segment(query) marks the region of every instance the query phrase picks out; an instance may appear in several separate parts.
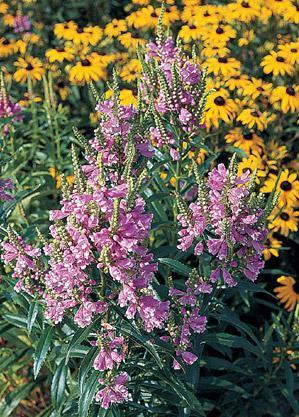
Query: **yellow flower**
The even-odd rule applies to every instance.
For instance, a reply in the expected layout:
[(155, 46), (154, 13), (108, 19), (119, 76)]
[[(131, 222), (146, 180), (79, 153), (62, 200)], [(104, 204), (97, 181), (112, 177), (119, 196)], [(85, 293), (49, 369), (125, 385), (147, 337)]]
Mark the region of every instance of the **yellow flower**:
[(291, 4), (292, 4), (290, 0), (267, 0), (266, 2), (266, 6), (275, 14), (284, 14), (284, 13)]
[(1, 14), (5, 14), (7, 11), (9, 7), (7, 3), (1, 1), (0, 6), (0, 12)]
[(240, 47), (248, 45), (248, 44), (254, 40), (254, 37), (255, 35), (253, 30), (249, 30), (244, 32), (243, 37), (239, 38), (238, 41), (238, 46)]
[(189, 26), (187, 25), (183, 25), (179, 33), (179, 36), (183, 41), (188, 43), (189, 42), (194, 41), (200, 39), (202, 32), (201, 28), (198, 26), (194, 24), (193, 24)]
[(266, 177), (266, 173), (262, 164), (262, 162), (260, 158), (255, 155), (249, 155), (248, 158), (243, 158), (241, 162), (238, 165), (238, 175), (241, 175), (249, 171), (250, 174), (256, 172), (256, 176), (255, 180), (257, 184), (260, 184), (260, 178), (264, 178)]
[(225, 46), (226, 43), (231, 39), (235, 38), (236, 36), (236, 31), (229, 25), (214, 25), (210, 28), (206, 28), (206, 31), (202, 33), (202, 37), (206, 44), (213, 45)]
[(275, 140), (274, 139), (269, 142), (268, 142), (266, 147), (265, 150), (266, 150), (269, 157), (269, 158), (273, 159), (277, 161), (283, 160), (288, 154), (288, 153), (287, 149), (285, 145), (281, 145), (280, 147), (279, 143)]
[(54, 29), (54, 34), (60, 39), (71, 40), (73, 36), (73, 33), (78, 27), (76, 23), (72, 21), (67, 21), (69, 22), (59, 23), (55, 24)]
[(293, 67), (287, 59), (280, 52), (271, 51), (270, 54), (265, 56), (261, 62), (261, 65), (263, 68), (264, 73), (267, 74), (273, 73), (274, 76), (282, 75), (283, 77), (285, 74), (289, 75), (293, 75), (294, 71)]
[[(120, 104), (124, 106), (132, 105), (136, 107), (137, 105), (137, 99), (132, 90), (127, 89), (124, 89), (120, 90)], [(105, 93), (105, 97), (108, 98), (110, 98), (111, 97), (113, 93), (111, 90), (107, 90)]]
[(219, 127), (219, 121), (222, 120), (226, 123), (230, 123), (234, 117), (238, 109), (238, 107), (234, 101), (229, 97), (228, 91), (224, 89), (221, 89), (212, 93), (208, 96), (207, 101), (206, 112), (204, 118), (204, 122), (209, 130), (212, 125), (217, 128)]
[(207, 66), (208, 70), (208, 74), (212, 73), (215, 75), (222, 75), (225, 77), (229, 77), (238, 74), (238, 70), (239, 70), (241, 65), (239, 61), (234, 58), (226, 57), (222, 57), (216, 58), (212, 57), (207, 59), (204, 64)]
[(248, 82), (244, 83), (243, 87), (242, 88), (243, 92), (243, 96), (250, 96), (253, 100), (257, 99), (260, 95), (267, 97), (268, 97), (271, 91), (272, 85), (272, 83), (267, 83), (265, 82), (261, 79), (259, 79), (252, 77)]
[(240, 148), (248, 154), (252, 151), (256, 151), (261, 154), (263, 147), (263, 139), (257, 135), (253, 132), (243, 133), (241, 128), (236, 127), (229, 131), (225, 137), (226, 143), (231, 144), (236, 147)]
[(244, 74), (238, 74), (228, 78), (225, 82), (225, 87), (226, 85), (229, 89), (229, 90), (233, 91), (233, 90), (242, 88), (248, 81), (248, 76)]
[(18, 102), (20, 106), (25, 108), (29, 106), (32, 102), (37, 103), (38, 103), (42, 102), (42, 98), (34, 95), (29, 98), (29, 96), (27, 92), (23, 95), (25, 96)]
[(72, 48), (64, 47), (66, 48), (61, 48), (51, 49), (47, 50), (45, 54), (46, 58), (48, 59), (50, 63), (56, 62), (63, 62), (64, 60), (68, 61), (72, 61), (74, 58), (74, 51)]
[(299, 110), (299, 86), (297, 85), (291, 86), (293, 85), (288, 85), (290, 86), (280, 86), (275, 88), (272, 93), (270, 99), (271, 104), (275, 103), (280, 102), (280, 106), (281, 110), (283, 113), (294, 112), (298, 112)]
[(278, 46), (279, 52), (281, 55), (285, 57), (290, 64), (298, 64), (299, 62), (299, 42), (297, 41), (298, 42), (293, 42), (285, 44), (280, 45)]
[(278, 207), (273, 211), (269, 217), (270, 222), (269, 229), (275, 232), (279, 232), (283, 235), (287, 237), (290, 232), (296, 232), (298, 229), (297, 225), (299, 216), (299, 213), (295, 211), (289, 207)]
[[(62, 182), (61, 175), (60, 175), (55, 167), (50, 167), (49, 170), (48, 170), (51, 176), (56, 182), (56, 187), (57, 189), (61, 188)], [(74, 183), (74, 175), (72, 174), (67, 176), (66, 177), (67, 182), (70, 186), (71, 185)]]
[(106, 35), (110, 38), (116, 37), (120, 35), (121, 33), (126, 32), (127, 28), (127, 26), (125, 20), (123, 19), (117, 20), (119, 19), (114, 19), (109, 23), (107, 24), (104, 30), (105, 35)]
[(55, 83), (55, 87), (57, 90), (60, 97), (62, 101), (65, 101), (69, 95), (70, 94), (70, 90), (68, 86), (67, 86), (63, 80), (61, 80)]
[(239, 21), (248, 23), (259, 16), (260, 11), (260, 7), (259, 3), (255, 0), (237, 0), (237, 2), (235, 3), (230, 3), (228, 6), (228, 11), (232, 13), (232, 18)]
[(16, 49), (16, 45), (13, 40), (9, 40), (5, 38), (1, 37), (0, 40), (0, 55), (1, 59), (3, 57), (5, 58), (13, 54), (15, 54), (14, 53)]
[(131, 82), (136, 80), (140, 74), (141, 70), (142, 70), (140, 61), (137, 59), (132, 59), (123, 67), (120, 73), (120, 77), (125, 81), (127, 82)]
[(237, 118), (237, 121), (243, 122), (241, 123), (251, 129), (256, 126), (258, 130), (263, 131), (267, 126), (267, 114), (268, 113), (264, 112), (263, 113), (256, 109), (248, 108), (244, 108)]
[(13, 76), (16, 82), (25, 83), (27, 80), (28, 76), (30, 77), (33, 82), (40, 81), (45, 72), (45, 71), (42, 67), (42, 63), (38, 58), (30, 57), (32, 56), (28, 56), (24, 58), (20, 58), (13, 64), (18, 68), (16, 71)]
[(5, 14), (4, 14), (3, 18), (3, 22), (5, 26), (13, 27), (14, 26), (14, 22), (15, 18), (14, 15), (7, 13)]
[(292, 173), (286, 168), (281, 174), (277, 182), (277, 179), (277, 175), (273, 174), (269, 174), (269, 178), (265, 181), (264, 185), (261, 190), (261, 192), (266, 193), (271, 193), (275, 186), (276, 182), (277, 183), (276, 190), (280, 193), (279, 197), (279, 201), (288, 206), (293, 206), (299, 198), (299, 182), (297, 178), (297, 173)]
[(76, 29), (70, 30), (70, 32), (69, 36), (71, 41), (76, 45), (91, 45), (95, 46), (100, 40), (102, 37), (103, 33), (102, 29), (97, 26), (88, 26), (83, 28), (77, 27)]
[(270, 234), (267, 238), (267, 239), (264, 245), (265, 247), (265, 249), (263, 251), (263, 256), (266, 262), (267, 261), (273, 256), (276, 257), (280, 256), (279, 255), (279, 249), (281, 248), (282, 244), (282, 242), (277, 239), (273, 237), (273, 234)]
[(145, 39), (139, 38), (141, 37), (136, 36), (129, 32), (125, 32), (127, 33), (124, 33), (119, 36), (118, 37), (119, 42), (126, 48), (129, 49), (136, 49), (138, 45), (143, 45), (146, 43)]
[(286, 9), (283, 14), (283, 18), (285, 21), (297, 24), (299, 24), (299, 7), (294, 4), (291, 4), (287, 6)]
[(69, 78), (72, 83), (79, 84), (85, 84), (91, 81), (98, 81), (106, 78), (106, 73), (105, 68), (99, 65), (99, 63), (87, 56), (79, 61), (74, 66), (70, 68), (69, 74)]
[[(165, 26), (169, 26), (180, 19), (180, 13), (177, 7), (178, 6), (173, 5), (171, 6), (166, 6), (162, 21)], [(157, 8), (157, 12), (159, 16), (161, 12), (161, 8)]]
[(279, 298), (281, 303), (285, 304), (285, 309), (290, 312), (294, 310), (296, 306), (299, 301), (299, 282), (296, 282), (296, 281), (293, 277), (289, 276), (280, 276), (277, 280), (277, 282), (282, 285), (275, 288), (274, 291), (277, 295), (277, 298)]
[(228, 55), (230, 51), (227, 47), (223, 46), (219, 46), (215, 45), (216, 46), (212, 46), (206, 45), (208, 46), (205, 46), (201, 53), (202, 56), (208, 58), (218, 56), (226, 56)]

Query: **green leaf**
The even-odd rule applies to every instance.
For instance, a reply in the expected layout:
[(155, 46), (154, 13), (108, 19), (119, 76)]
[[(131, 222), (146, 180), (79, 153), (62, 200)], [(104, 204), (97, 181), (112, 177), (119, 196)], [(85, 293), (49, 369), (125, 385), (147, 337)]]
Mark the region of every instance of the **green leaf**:
[(53, 376), (51, 387), (51, 394), (52, 402), (56, 410), (60, 409), (61, 406), (66, 399), (64, 395), (68, 370), (68, 368), (62, 360), (61, 362), (58, 366)]
[(29, 334), (31, 333), (32, 327), (35, 322), (36, 318), (37, 317), (39, 308), (38, 303), (33, 301), (30, 305), (30, 306), (28, 314), (27, 329)]
[(98, 353), (98, 348), (96, 347), (92, 347), (88, 353), (84, 358), (81, 363), (81, 366), (80, 366), (78, 378), (80, 391), (82, 394), (84, 387), (86, 377), (91, 368)]
[(78, 407), (78, 417), (87, 417), (88, 415), (90, 406), (94, 399), (94, 398), (96, 391), (100, 389), (100, 386), (98, 381), (100, 373), (96, 371), (94, 371), (90, 377), (88, 379), (85, 384), (83, 393), (80, 397)]
[(213, 347), (213, 344), (217, 344), (225, 346), (232, 348), (240, 348), (244, 349), (245, 352), (248, 351), (252, 353), (257, 356), (258, 356), (262, 353), (260, 349), (252, 344), (242, 337), (233, 335), (228, 333), (218, 333), (216, 334), (206, 334), (204, 337), (205, 342), (211, 346)]
[(33, 369), (35, 378), (36, 378), (45, 359), (47, 355), (53, 337), (54, 329), (52, 326), (48, 326), (40, 338), (38, 342), (34, 357), (34, 365)]
[(160, 263), (169, 267), (174, 271), (178, 273), (188, 277), (192, 270), (191, 268), (185, 265), (179, 261), (174, 259), (168, 258), (158, 258), (158, 260)]

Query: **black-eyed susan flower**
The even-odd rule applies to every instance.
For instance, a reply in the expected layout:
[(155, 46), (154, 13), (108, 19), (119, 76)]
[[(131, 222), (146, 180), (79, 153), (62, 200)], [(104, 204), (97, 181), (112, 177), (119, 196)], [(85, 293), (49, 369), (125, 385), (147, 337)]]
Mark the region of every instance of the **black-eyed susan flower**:
[(248, 23), (259, 16), (260, 10), (260, 4), (255, 0), (237, 0), (236, 3), (230, 3), (227, 8), (232, 14), (232, 18), (237, 20), (240, 21)]
[(193, 24), (191, 25), (183, 25), (179, 33), (179, 37), (186, 43), (200, 39), (202, 32), (201, 28), (199, 25)]
[(264, 73), (267, 74), (273, 73), (274, 76), (282, 75), (283, 77), (285, 74), (289, 75), (293, 75), (294, 71), (294, 67), (293, 66), (283, 54), (271, 50), (270, 54), (265, 56), (261, 62), (261, 65), (263, 68)]
[(239, 121), (244, 125), (245, 125), (250, 129), (251, 129), (255, 127), (259, 130), (262, 131), (266, 128), (268, 123), (267, 120), (267, 114), (266, 112), (262, 112), (257, 109), (251, 108), (244, 108), (237, 118), (237, 121)]
[[(137, 98), (134, 94), (132, 90), (128, 89), (121, 89), (120, 92), (120, 104), (124, 106), (132, 105), (136, 107), (137, 105)], [(105, 97), (108, 98), (110, 98), (111, 97), (113, 93), (111, 90), (107, 90), (105, 93)]]
[(256, 177), (255, 178), (257, 184), (260, 184), (260, 180), (261, 178), (265, 178), (267, 174), (266, 173), (262, 164), (260, 158), (256, 157), (256, 155), (250, 155), (246, 158), (243, 158), (241, 162), (239, 162), (238, 167), (238, 175), (241, 175), (247, 172), (251, 174), (255, 173)]
[(207, 28), (207, 30), (201, 34), (204, 41), (206, 41), (207, 44), (212, 45), (226, 45), (227, 42), (231, 39), (235, 38), (236, 36), (236, 31), (229, 25), (214, 25), (210, 28)]
[(9, 40), (3, 37), (1, 37), (0, 40), (0, 57), (6, 58), (7, 57), (13, 55), (16, 49), (16, 45), (14, 41), (13, 40)]
[(204, 116), (204, 122), (209, 130), (211, 126), (218, 128), (220, 119), (226, 123), (231, 123), (238, 109), (238, 107), (234, 100), (230, 98), (228, 91), (224, 89), (220, 89), (220, 90), (213, 92), (208, 96), (205, 117)]
[(266, 193), (271, 193), (276, 184), (276, 190), (280, 193), (279, 198), (280, 201), (288, 206), (294, 206), (299, 197), (299, 182), (297, 178), (297, 173), (291, 173), (288, 169), (284, 169), (279, 178), (274, 174), (269, 174), (269, 176), (261, 190), (261, 192)]
[(212, 46), (208, 45), (204, 47), (201, 53), (203, 57), (209, 58), (219, 56), (228, 56), (228, 55), (230, 51), (226, 46), (216, 46), (218, 45)]
[(265, 260), (266, 261), (270, 260), (270, 259), (272, 256), (277, 257), (279, 256), (279, 250), (282, 246), (282, 242), (275, 238), (272, 233), (270, 234), (269, 234), (265, 243), (264, 244), (265, 249), (263, 251), (263, 256)]
[(293, 4), (289, 4), (286, 8), (283, 14), (283, 18), (285, 21), (297, 24), (299, 24), (299, 5)]
[(292, 65), (297, 64), (299, 63), (299, 41), (295, 42), (292, 42), (284, 44), (278, 46), (279, 52), (279, 53), (287, 59)]
[(76, 45), (91, 45), (95, 46), (100, 40), (102, 37), (103, 32), (102, 29), (97, 26), (88, 26), (83, 28), (79, 27), (75, 29), (70, 29), (70, 33), (69, 36), (71, 41)]
[(278, 287), (274, 288), (274, 292), (277, 294), (277, 298), (283, 303), (286, 310), (290, 312), (294, 310), (296, 306), (299, 301), (299, 280), (297, 283), (296, 279), (290, 276), (280, 276), (276, 282), (280, 284)]
[(252, 131), (247, 132), (243, 132), (241, 128), (237, 127), (230, 130), (225, 137), (226, 143), (231, 144), (236, 147), (240, 148), (248, 154), (252, 151), (256, 151), (260, 153), (262, 152), (264, 144), (262, 138)]
[(73, 21), (69, 21), (67, 22), (59, 23), (55, 24), (54, 29), (54, 33), (58, 39), (71, 40), (73, 36), (73, 32), (78, 28), (78, 25)]
[(247, 83), (249, 77), (245, 74), (237, 74), (228, 78), (225, 82), (225, 86), (227, 87), (232, 91), (237, 89), (237, 90), (243, 87), (245, 83)]
[(31, 103), (40, 103), (42, 102), (42, 98), (39, 96), (32, 94), (31, 94), (29, 98), (29, 94), (26, 92), (22, 98), (18, 102), (20, 106), (24, 108), (28, 107)]
[(288, 154), (288, 151), (285, 145), (280, 145), (277, 140), (273, 139), (268, 142), (267, 145), (264, 150), (265, 150), (269, 158), (274, 160), (279, 161), (283, 160)]
[(130, 49), (135, 49), (139, 46), (137, 45), (145, 45), (146, 41), (146, 40), (130, 32), (126, 32), (118, 36), (118, 38), (117, 38), (119, 41), (125, 48)]
[(68, 85), (66, 84), (64, 80), (60, 80), (55, 83), (55, 89), (58, 93), (62, 101), (65, 101), (69, 95), (70, 93), (70, 89)]
[(78, 61), (74, 66), (70, 68), (69, 74), (69, 78), (70, 82), (77, 84), (85, 84), (91, 81), (98, 81), (106, 78), (106, 73), (105, 68), (99, 65), (99, 63), (87, 56)]
[(25, 83), (29, 77), (33, 82), (40, 81), (45, 72), (42, 62), (37, 58), (29, 56), (24, 58), (20, 58), (13, 64), (18, 68), (14, 74), (14, 80), (21, 83)]
[(241, 47), (248, 45), (248, 44), (254, 40), (255, 36), (255, 34), (253, 30), (249, 30), (244, 32), (242, 37), (238, 39), (238, 46)]
[[(177, 7), (178, 6), (172, 5), (168, 6), (166, 6), (165, 9), (163, 17), (163, 23), (165, 26), (169, 26), (180, 19), (180, 13)], [(161, 13), (161, 8), (157, 8), (157, 12), (159, 16)]]
[(279, 207), (275, 208), (269, 217), (270, 222), (268, 228), (274, 232), (278, 232), (287, 237), (290, 232), (297, 232), (298, 228), (299, 213), (290, 207)]
[(254, 100), (258, 98), (260, 96), (268, 97), (271, 92), (272, 87), (272, 83), (267, 83), (262, 80), (263, 79), (258, 79), (254, 77), (250, 78), (247, 82), (245, 82), (242, 88), (243, 92), (243, 96), (248, 96), (252, 98)]
[(240, 62), (234, 58), (230, 57), (217, 57), (219, 58), (211, 57), (213, 58), (209, 58), (205, 61), (204, 65), (207, 66), (207, 70), (208, 74), (212, 73), (217, 76), (217, 75), (221, 75), (228, 78), (229, 77), (236, 75), (239, 71), (241, 66)]
[(289, 85), (287, 86), (280, 86), (273, 89), (270, 99), (271, 104), (279, 103), (280, 108), (283, 113), (294, 112), (299, 112), (299, 85)]
[(74, 49), (67, 46), (63, 48), (59, 48), (59, 47), (47, 50), (45, 54), (46, 57), (50, 63), (57, 62), (63, 62), (64, 60), (68, 61), (72, 61), (75, 57), (74, 53)]
[(118, 37), (121, 33), (126, 32), (127, 28), (126, 21), (123, 19), (113, 19), (112, 21), (105, 26), (104, 32), (107, 37), (108, 35), (108, 38), (113, 38)]
[(267, 0), (266, 5), (274, 14), (283, 14), (292, 3), (290, 0)]
[(123, 67), (119, 74), (120, 76), (124, 81), (129, 82), (135, 81), (140, 74), (142, 67), (141, 69), (141, 64), (139, 60), (137, 59), (132, 59), (125, 65)]

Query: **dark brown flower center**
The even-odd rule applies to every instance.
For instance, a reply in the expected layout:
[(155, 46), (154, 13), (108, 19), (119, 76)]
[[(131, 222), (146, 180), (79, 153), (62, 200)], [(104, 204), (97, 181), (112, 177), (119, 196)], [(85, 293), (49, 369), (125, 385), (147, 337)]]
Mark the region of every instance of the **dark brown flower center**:
[(8, 45), (9, 43), (10, 42), (6, 39), (1, 43), (4, 45)]
[(77, 33), (80, 33), (78, 34), (83, 33), (83, 29), (81, 28), (77, 28)]
[(30, 63), (28, 63), (26, 69), (26, 70), (31, 71), (33, 68), (32, 64)]
[(62, 53), (60, 52), (64, 52), (64, 49), (60, 47), (59, 47), (55, 49), (57, 50), (55, 51)]
[(225, 103), (225, 99), (223, 98), (224, 97), (218, 96), (214, 99), (214, 103), (218, 106), (223, 106)]
[(157, 14), (154, 10), (151, 14), (151, 17), (156, 18), (159, 16)]
[(286, 89), (286, 93), (291, 96), (294, 96), (295, 94), (295, 90), (292, 86), (288, 86)]
[(290, 52), (291, 51), (293, 53), (297, 53), (298, 50), (295, 48), (291, 48)]
[(59, 81), (57, 84), (57, 87), (60, 88), (64, 88), (65, 86), (64, 82), (63, 81)]
[(223, 27), (222, 29), (219, 25), (216, 30), (216, 33), (219, 34), (223, 34), (224, 32)]
[(228, 61), (229, 60), (225, 57), (219, 57), (218, 60), (219, 63), (227, 63)]
[(247, 140), (252, 140), (253, 136), (252, 132), (250, 132), (248, 133), (243, 135), (244, 139)]
[(244, 8), (249, 8), (250, 7), (248, 2), (244, 1), (241, 3), (241, 6)]
[(250, 172), (248, 173), (252, 173), (252, 169), (248, 167), (244, 167), (246, 168), (243, 168), (242, 172), (245, 173), (248, 171)]
[(290, 217), (288, 213), (284, 212), (283, 211), (280, 215), (280, 218), (285, 221), (288, 221)]
[(210, 15), (211, 14), (207, 11), (206, 11), (203, 16), (205, 17), (209, 17)]
[(192, 30), (196, 29), (196, 26), (195, 25), (191, 25), (189, 28)]
[(290, 191), (292, 188), (292, 184), (288, 181), (283, 181), (280, 186), (280, 188), (284, 191)]
[(296, 294), (299, 295), (299, 281), (295, 282), (293, 285), (293, 289)]
[(82, 67), (83, 66), (90, 66), (91, 64), (89, 60), (88, 59), (85, 59), (81, 60)]
[(263, 87), (259, 86), (258, 88), (257, 86), (257, 90), (260, 91), (264, 91)]
[(254, 117), (259, 117), (259, 113), (255, 110), (251, 112), (251, 115)]
[(276, 58), (276, 61), (280, 62), (284, 62), (285, 60), (283, 57), (279, 56)]

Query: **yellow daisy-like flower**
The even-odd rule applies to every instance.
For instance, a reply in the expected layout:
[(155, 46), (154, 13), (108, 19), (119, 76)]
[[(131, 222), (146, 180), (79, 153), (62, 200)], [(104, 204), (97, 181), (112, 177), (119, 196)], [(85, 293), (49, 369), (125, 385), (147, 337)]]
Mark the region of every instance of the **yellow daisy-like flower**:
[(225, 87), (226, 85), (229, 89), (229, 90), (233, 91), (233, 90), (242, 88), (248, 81), (248, 76), (245, 74), (238, 74), (228, 78), (225, 82)]
[(201, 27), (197, 25), (193, 24), (191, 25), (183, 25), (179, 33), (179, 37), (186, 43), (200, 39), (202, 32)]
[(268, 0), (265, 2), (267, 7), (275, 14), (283, 14), (290, 5), (292, 4), (290, 0)]
[(119, 36), (118, 37), (119, 42), (126, 48), (129, 49), (136, 49), (138, 45), (145, 45), (146, 41), (145, 39), (140, 38), (140, 37), (129, 32), (125, 32), (127, 33), (124, 33)]
[(293, 277), (289, 276), (281, 276), (276, 280), (281, 285), (275, 288), (274, 287), (274, 291), (277, 295), (281, 303), (285, 304), (285, 309), (290, 312), (294, 310), (296, 306), (299, 301), (299, 283)]
[[(123, 89), (121, 90), (120, 91), (120, 104), (124, 106), (132, 105), (136, 107), (137, 105), (137, 98), (134, 94), (132, 90), (127, 89)], [(113, 94), (112, 90), (107, 90), (105, 93), (105, 97), (108, 98), (110, 98)]]
[(275, 187), (276, 181), (277, 183), (277, 190), (280, 194), (279, 201), (288, 206), (293, 206), (299, 198), (299, 182), (297, 178), (297, 173), (292, 173), (286, 168), (281, 174), (277, 181), (277, 175), (273, 174), (269, 174), (269, 178), (265, 181), (264, 185), (261, 190), (261, 192), (266, 193), (271, 193)]
[(140, 74), (142, 69), (140, 61), (137, 59), (132, 59), (124, 66), (120, 72), (120, 76), (123, 80), (127, 82), (131, 82), (136, 80)]
[(265, 82), (261, 79), (259, 79), (252, 77), (248, 82), (244, 83), (244, 84), (242, 88), (243, 92), (243, 96), (248, 96), (252, 98), (253, 100), (257, 99), (260, 95), (267, 97), (268, 97), (271, 92), (272, 87), (272, 83), (267, 83)]
[(256, 157), (256, 155), (249, 155), (248, 158), (243, 158), (241, 162), (238, 165), (238, 174), (239, 176), (249, 171), (250, 174), (256, 172), (256, 176), (255, 180), (257, 184), (260, 184), (260, 178), (265, 178), (267, 174), (266, 173), (262, 164), (260, 158)]
[(270, 223), (268, 228), (274, 232), (278, 232), (287, 237), (290, 232), (297, 232), (298, 228), (299, 212), (294, 211), (291, 207), (278, 207), (273, 211), (269, 217)]
[(263, 59), (260, 64), (263, 68), (264, 73), (267, 74), (273, 73), (274, 76), (282, 75), (283, 77), (285, 74), (290, 75), (290, 76), (294, 74), (294, 68), (287, 58), (285, 58), (281, 52), (279, 52), (271, 51), (269, 55), (266, 55)]
[(287, 59), (287, 61), (291, 63), (292, 65), (297, 64), (299, 63), (299, 42), (297, 41), (298, 42), (293, 42), (281, 45), (278, 46), (279, 52), (279, 53)]
[(109, 37), (109, 38), (113, 38), (118, 37), (121, 33), (126, 32), (127, 28), (126, 21), (123, 19), (117, 20), (119, 19), (114, 19), (109, 23), (107, 24), (104, 30), (105, 35)]
[(205, 42), (210, 45), (219, 45), (224, 46), (231, 39), (235, 38), (236, 36), (236, 31), (229, 25), (214, 25), (210, 28), (207, 28), (205, 32), (202, 33), (202, 37)]
[(34, 95), (29, 98), (29, 94), (27, 92), (23, 95), (25, 96), (18, 102), (21, 107), (25, 108), (29, 107), (29, 106), (32, 102), (37, 103), (38, 103), (42, 102), (42, 98)]
[(294, 4), (289, 4), (283, 14), (283, 18), (285, 21), (297, 24), (299, 24), (299, 6)]
[(22, 83), (26, 83), (28, 76), (34, 82), (41, 80), (45, 72), (42, 62), (37, 58), (32, 57), (28, 56), (24, 58), (20, 58), (13, 64), (18, 68), (14, 74), (15, 81)]
[(243, 37), (239, 38), (238, 41), (238, 46), (240, 47), (248, 45), (248, 44), (254, 40), (255, 34), (253, 30), (249, 30), (244, 32)]
[[(180, 13), (177, 7), (178, 6), (173, 5), (171, 6), (169, 6), (165, 7), (165, 11), (163, 17), (162, 22), (165, 26), (169, 26), (180, 19)], [(157, 8), (157, 12), (159, 16), (160, 14), (162, 9), (161, 8)]]
[(212, 125), (217, 128), (219, 127), (219, 121), (221, 120), (226, 123), (230, 123), (234, 117), (238, 109), (237, 104), (230, 97), (228, 91), (224, 89), (221, 89), (212, 93), (208, 96), (207, 101), (206, 110), (204, 118), (204, 122), (209, 130)]
[(225, 137), (226, 143), (231, 144), (236, 147), (240, 148), (246, 152), (249, 155), (251, 151), (256, 151), (261, 154), (264, 144), (262, 138), (257, 135), (253, 132), (243, 133), (241, 129), (237, 127), (230, 130)]
[(5, 14), (7, 11), (9, 7), (7, 3), (3, 2), (1, 2), (0, 5), (0, 12), (1, 14)]
[(205, 65), (207, 66), (207, 70), (208, 74), (212, 73), (215, 75), (223, 75), (224, 77), (228, 77), (233, 76), (237, 74), (241, 66), (240, 62), (234, 58), (228, 57), (222, 57), (216, 58), (212, 57), (212, 58), (207, 59), (204, 64)]
[(67, 47), (63, 48), (61, 48), (51, 49), (47, 50), (45, 54), (46, 57), (50, 63), (57, 62), (63, 62), (64, 60), (68, 61), (72, 61), (75, 57), (74, 53), (74, 49)]
[(78, 28), (78, 25), (73, 21), (67, 21), (69, 22), (59, 23), (55, 24), (54, 29), (54, 33), (59, 39), (70, 40), (71, 40), (73, 36), (73, 32)]
[(212, 46), (206, 45), (201, 52), (201, 55), (204, 57), (209, 58), (217, 56), (226, 56), (228, 55), (230, 51), (227, 47), (223, 46), (219, 46), (215, 45), (216, 46)]
[(274, 88), (269, 101), (273, 104), (276, 103), (280, 103), (280, 108), (283, 113), (294, 112), (299, 112), (299, 85), (289, 86), (281, 86)]
[(60, 97), (62, 101), (65, 101), (69, 95), (70, 93), (70, 89), (65, 83), (63, 80), (61, 80), (55, 83), (55, 89), (57, 90)]
[(69, 73), (69, 78), (70, 82), (77, 84), (85, 84), (91, 81), (98, 81), (106, 78), (106, 73), (105, 68), (99, 65), (99, 63), (89, 57), (86, 57), (75, 64), (75, 66), (71, 67)]
[(260, 112), (259, 110), (250, 108), (244, 108), (237, 118), (237, 121), (243, 122), (241, 123), (251, 129), (255, 127), (256, 126), (258, 130), (262, 131), (266, 128), (268, 123), (267, 120), (267, 113), (265, 112)]
[(273, 139), (267, 143), (267, 145), (265, 149), (269, 157), (269, 158), (273, 159), (277, 161), (281, 161), (282, 160), (288, 155), (288, 151), (285, 145), (280, 145), (277, 141)]
[(9, 40), (5, 38), (1, 37), (0, 40), (0, 57), (3, 58), (1, 57), (5, 58), (13, 54), (15, 54), (14, 53), (16, 49), (16, 45), (14, 41), (13, 40)]
[(272, 256), (277, 257), (279, 256), (279, 249), (281, 248), (282, 244), (282, 242), (277, 239), (271, 234), (267, 237), (267, 239), (264, 245), (265, 247), (265, 249), (263, 251), (263, 256), (265, 260), (266, 261), (270, 260), (270, 259)]
[(237, 0), (237, 2), (235, 3), (230, 3), (227, 7), (228, 11), (232, 13), (232, 18), (236, 20), (248, 23), (255, 19), (259, 16), (260, 11), (260, 7), (259, 3), (255, 0)]
[(94, 46), (99, 42), (102, 37), (103, 33), (102, 29), (97, 26), (89, 26), (82, 28), (78, 27), (74, 30), (71, 30), (72, 35), (70, 39), (75, 45), (90, 45)]

